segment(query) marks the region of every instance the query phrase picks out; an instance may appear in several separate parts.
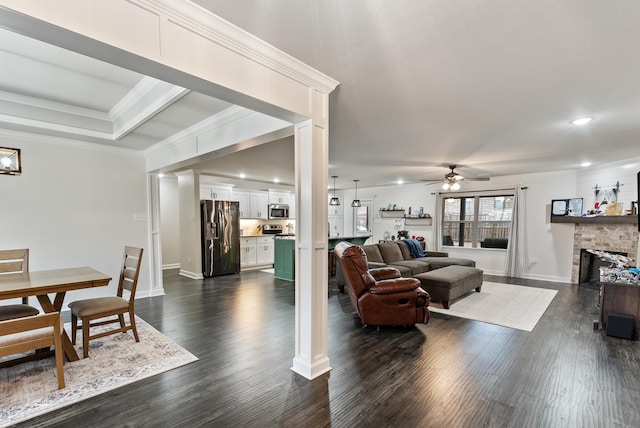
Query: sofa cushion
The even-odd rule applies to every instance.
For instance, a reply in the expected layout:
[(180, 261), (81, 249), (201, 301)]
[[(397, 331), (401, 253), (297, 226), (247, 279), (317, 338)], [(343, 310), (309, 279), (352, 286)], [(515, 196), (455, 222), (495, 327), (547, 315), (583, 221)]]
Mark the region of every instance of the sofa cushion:
[(431, 270), (442, 268), (446, 266), (454, 265), (463, 266), (476, 267), (476, 264), (474, 260), (460, 258), (448, 257), (425, 257), (417, 259), (424, 262), (428, 262)]
[(396, 268), (403, 267), (410, 268), (412, 276), (429, 271), (430, 269), (430, 264), (420, 260), (415, 259), (411, 260), (405, 260), (392, 263), (388, 265)]
[(392, 264), (392, 263), (405, 260), (398, 244), (399, 243), (381, 243), (377, 245), (382, 256), (384, 262), (388, 264)]
[(405, 242), (401, 241), (397, 243), (402, 253), (404, 260), (410, 260), (412, 259), (408, 245)]
[(400, 273), (402, 278), (409, 278), (413, 276), (412, 274), (412, 270), (410, 267), (398, 265), (389, 265), (389, 267), (392, 267), (397, 269)]
[(362, 245), (361, 247), (364, 251), (367, 257), (367, 262), (378, 263), (385, 263), (385, 262), (379, 250), (378, 245), (374, 244), (369, 245)]

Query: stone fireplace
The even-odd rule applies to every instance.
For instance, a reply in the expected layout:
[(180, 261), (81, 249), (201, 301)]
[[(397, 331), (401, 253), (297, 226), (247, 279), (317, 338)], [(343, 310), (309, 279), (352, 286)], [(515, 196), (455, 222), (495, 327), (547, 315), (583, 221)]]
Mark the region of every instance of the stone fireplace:
[[(591, 222), (576, 222), (574, 233), (573, 256), (573, 263), (571, 281), (574, 284), (578, 284), (581, 258), (581, 250), (590, 249), (626, 254), (635, 259), (638, 248), (638, 225), (633, 223), (626, 224)], [(590, 219), (583, 218), (582, 221)], [(599, 219), (597, 216), (594, 220)]]

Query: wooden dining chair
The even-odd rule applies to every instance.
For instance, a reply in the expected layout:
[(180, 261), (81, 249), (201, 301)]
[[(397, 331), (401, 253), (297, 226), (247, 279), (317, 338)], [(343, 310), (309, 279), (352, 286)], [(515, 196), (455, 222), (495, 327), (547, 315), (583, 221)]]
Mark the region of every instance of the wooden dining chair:
[[(64, 352), (62, 346), (61, 332), (63, 327), (59, 311), (44, 314), (3, 321), (0, 321), (0, 357), (24, 353), (28, 351), (41, 349), (54, 346), (58, 384), (58, 388), (61, 389), (65, 387), (64, 373), (63, 367), (64, 363)], [(29, 361), (31, 358), (18, 358), (14, 362)]]
[[(112, 334), (132, 330), (136, 341), (140, 342), (135, 322), (134, 305), (135, 295), (142, 259), (143, 249), (126, 246), (121, 267), (117, 296), (86, 299), (72, 302), (68, 305), (72, 315), (72, 343), (76, 344), (76, 331), (81, 328), (83, 335), (83, 357), (87, 358), (89, 354), (89, 341)], [(113, 329), (90, 335), (90, 328), (117, 322), (121, 327), (117, 329)], [(129, 323), (127, 326), (124, 316), (125, 312), (129, 314)], [(92, 321), (109, 317), (109, 319), (93, 322)], [(124, 290), (128, 290), (128, 299), (125, 295)], [(81, 326), (78, 326), (78, 319), (81, 319)], [(110, 318), (115, 316), (118, 318)]]
[[(29, 271), (29, 249), (15, 249), (13, 250), (0, 250), (0, 274), (21, 273)], [(39, 314), (39, 309), (28, 305), (28, 297), (22, 297), (22, 304), (4, 305), (0, 306), (0, 321), (29, 316), (33, 316)]]

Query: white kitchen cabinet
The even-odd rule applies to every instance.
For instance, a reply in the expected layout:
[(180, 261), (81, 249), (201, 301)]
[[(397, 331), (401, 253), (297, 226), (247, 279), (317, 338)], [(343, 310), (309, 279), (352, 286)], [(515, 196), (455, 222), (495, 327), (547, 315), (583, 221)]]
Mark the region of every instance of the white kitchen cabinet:
[(342, 204), (336, 206), (328, 205), (328, 215), (331, 216), (343, 216), (344, 212), (344, 208)]
[(252, 192), (250, 195), (250, 206), (251, 218), (262, 219), (268, 219), (268, 194), (265, 192)]
[(295, 220), (296, 216), (296, 197), (295, 193), (293, 193), (289, 195), (289, 219)]
[(274, 245), (273, 236), (252, 236), (248, 237), (240, 237), (240, 258), (241, 270), (243, 270), (273, 265), (274, 261)]
[(251, 207), (251, 192), (234, 190), (232, 194), (231, 201), (239, 201), (239, 218), (252, 218)]
[(275, 191), (269, 190), (268, 196), (269, 204), (288, 204), (289, 202), (289, 194), (291, 193), (284, 191)]
[(328, 232), (330, 237), (344, 236), (343, 230), (344, 228), (344, 216), (328, 215), (328, 224), (329, 230)]
[(255, 267), (257, 264), (257, 245), (256, 241), (257, 237), (244, 237), (240, 239), (240, 265), (241, 269), (245, 269)]
[(274, 262), (274, 237), (257, 237), (257, 250), (256, 248), (257, 255), (257, 265), (272, 265)]
[(232, 196), (232, 200), (239, 202), (240, 218), (249, 219), (268, 219), (268, 195), (266, 192), (245, 190), (234, 190)]
[(231, 187), (213, 185), (211, 184), (200, 184), (200, 199), (219, 200), (231, 200)]

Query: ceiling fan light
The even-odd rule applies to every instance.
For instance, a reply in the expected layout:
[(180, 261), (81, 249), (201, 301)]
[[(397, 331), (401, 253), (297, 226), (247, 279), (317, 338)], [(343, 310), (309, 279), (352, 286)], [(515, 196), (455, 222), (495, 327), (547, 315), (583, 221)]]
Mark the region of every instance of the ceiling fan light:
[(444, 182), (442, 186), (443, 191), (444, 190), (448, 190), (450, 186), (448, 182)]
[(452, 190), (456, 191), (460, 189), (460, 184), (457, 182), (456, 182), (452, 184), (451, 187)]

